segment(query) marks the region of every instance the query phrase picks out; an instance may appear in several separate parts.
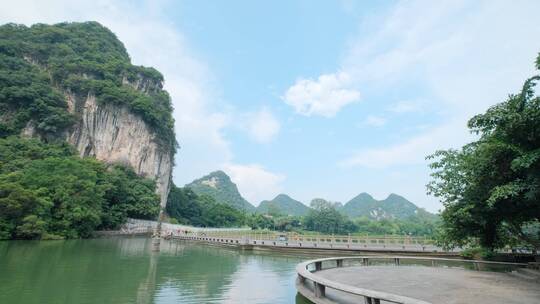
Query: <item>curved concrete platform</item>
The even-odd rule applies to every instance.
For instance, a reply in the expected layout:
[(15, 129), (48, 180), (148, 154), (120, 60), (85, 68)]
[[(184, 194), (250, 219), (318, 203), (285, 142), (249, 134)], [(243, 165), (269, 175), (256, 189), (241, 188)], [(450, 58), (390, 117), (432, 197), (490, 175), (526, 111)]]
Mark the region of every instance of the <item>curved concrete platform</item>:
[[(519, 278), (507, 273), (475, 271), (453, 268), (415, 266), (352, 266), (354, 267), (334, 268), (317, 271), (317, 276), (332, 281), (346, 285), (399, 295), (433, 303), (455, 304), (459, 303), (496, 304), (500, 303), (531, 304), (540, 304), (540, 284)], [(325, 303), (358, 303), (358, 297), (327, 289)], [(314, 302), (318, 303), (320, 299), (314, 298)], [(311, 289), (307, 284), (304, 288)]]

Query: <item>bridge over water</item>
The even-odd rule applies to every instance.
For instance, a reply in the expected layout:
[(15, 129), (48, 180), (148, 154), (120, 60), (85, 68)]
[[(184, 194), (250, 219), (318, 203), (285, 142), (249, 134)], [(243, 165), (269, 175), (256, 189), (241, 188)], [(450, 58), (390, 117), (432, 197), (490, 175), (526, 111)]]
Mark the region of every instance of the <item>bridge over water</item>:
[[(391, 252), (457, 255), (459, 250), (446, 251), (435, 245), (431, 239), (424, 237), (398, 236), (372, 236), (368, 235), (356, 236), (284, 233), (272, 231), (255, 231), (248, 228), (205, 228), (163, 223), (162, 228), (162, 236), (170, 238), (195, 241), (234, 246), (245, 248), (307, 249), (353, 251)], [(131, 219), (122, 228), (124, 232), (133, 234), (140, 233), (151, 233), (157, 226), (157, 222), (152, 221)]]

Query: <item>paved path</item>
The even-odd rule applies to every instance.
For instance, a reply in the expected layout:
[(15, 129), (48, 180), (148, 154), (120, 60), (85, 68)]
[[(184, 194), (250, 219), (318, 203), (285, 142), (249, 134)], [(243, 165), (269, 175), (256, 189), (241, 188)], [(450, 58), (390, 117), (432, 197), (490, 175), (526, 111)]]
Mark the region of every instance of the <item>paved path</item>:
[[(524, 280), (507, 273), (474, 271), (452, 268), (413, 266), (370, 266), (366, 267), (356, 266), (354, 267), (336, 268), (319, 271), (315, 274), (321, 277), (345, 284), (373, 290), (391, 293), (418, 299), (433, 303), (455, 304), (460, 303), (493, 304), (540, 304), (540, 283)], [(326, 294), (330, 297), (341, 298), (346, 303), (349, 297), (333, 292), (329, 289)]]

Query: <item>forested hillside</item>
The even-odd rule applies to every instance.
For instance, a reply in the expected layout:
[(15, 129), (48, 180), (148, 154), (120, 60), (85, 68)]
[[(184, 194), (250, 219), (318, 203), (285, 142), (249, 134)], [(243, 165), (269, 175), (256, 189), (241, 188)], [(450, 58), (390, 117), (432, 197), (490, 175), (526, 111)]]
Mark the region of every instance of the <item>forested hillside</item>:
[(239, 210), (250, 212), (255, 212), (255, 207), (242, 197), (238, 190), (237, 186), (233, 183), (228, 175), (222, 171), (215, 171), (186, 185), (186, 187), (192, 189), (197, 195), (207, 195), (213, 198), (216, 202), (228, 205)]
[(168, 93), (162, 89), (163, 77), (156, 69), (132, 65), (126, 49), (111, 31), (96, 22), (62, 23), (54, 25), (37, 24), (30, 27), (14, 24), (0, 25), (0, 239), (49, 239), (90, 237), (95, 229), (115, 229), (129, 217), (155, 219), (159, 213), (161, 197), (167, 195), (173, 156), (176, 148), (171, 102)]
[(24, 25), (8, 24), (0, 27), (0, 107), (2, 115), (0, 122), (0, 134), (4, 136), (18, 134), (30, 122), (40, 135), (50, 138), (69, 127), (73, 123), (79, 109), (72, 113), (68, 112), (65, 91), (79, 96), (95, 95), (98, 102), (117, 105), (125, 105), (141, 116), (156, 132), (161, 140), (173, 151), (175, 147), (174, 124), (170, 99), (166, 91), (162, 90), (163, 76), (155, 69), (132, 65), (129, 57), (123, 45), (110, 30), (95, 22), (63, 23), (53, 25), (38, 24), (28, 28)]

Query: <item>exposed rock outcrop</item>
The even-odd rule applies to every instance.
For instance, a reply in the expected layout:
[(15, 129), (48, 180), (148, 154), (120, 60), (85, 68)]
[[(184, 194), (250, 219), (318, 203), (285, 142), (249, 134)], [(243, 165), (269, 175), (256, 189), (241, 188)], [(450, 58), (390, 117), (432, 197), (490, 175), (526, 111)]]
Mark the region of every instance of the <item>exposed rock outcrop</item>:
[[(83, 103), (79, 121), (67, 137), (67, 141), (76, 147), (81, 156), (93, 156), (102, 161), (120, 163), (131, 166), (137, 174), (155, 179), (162, 207), (166, 204), (171, 176), (173, 161), (173, 156), (167, 148), (161, 146), (155, 135), (140, 117), (131, 113), (127, 107), (111, 105), (99, 105), (94, 96), (88, 95)], [(70, 109), (77, 109), (78, 102), (73, 95), (68, 95), (68, 104)]]
[[(161, 145), (155, 134), (139, 116), (131, 112), (128, 107), (120, 105), (104, 104), (99, 104), (94, 95), (78, 96), (67, 92), (66, 97), (69, 111), (76, 114), (78, 121), (65, 134), (66, 140), (76, 148), (81, 156), (92, 156), (99, 160), (110, 163), (120, 163), (131, 167), (138, 174), (155, 180), (162, 207), (166, 205), (173, 164), (173, 156), (170, 150)], [(29, 123), (21, 133), (25, 136), (36, 136), (33, 124)]]
[(38, 24), (29, 27), (13, 24), (0, 26), (0, 38), (9, 48), (3, 51), (2, 65), (0, 69), (6, 75), (10, 75), (10, 81), (0, 81), (6, 89), (0, 101), (0, 135), (19, 134), (23, 136), (38, 137), (46, 141), (64, 139), (75, 147), (81, 156), (91, 156), (108, 163), (120, 163), (131, 167), (137, 174), (155, 180), (162, 207), (166, 205), (176, 145), (170, 97), (163, 89), (163, 75), (153, 68), (133, 65), (124, 46), (114, 33), (97, 22), (66, 23), (52, 25)]

